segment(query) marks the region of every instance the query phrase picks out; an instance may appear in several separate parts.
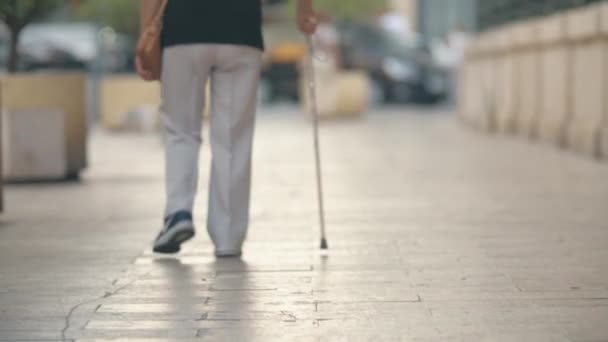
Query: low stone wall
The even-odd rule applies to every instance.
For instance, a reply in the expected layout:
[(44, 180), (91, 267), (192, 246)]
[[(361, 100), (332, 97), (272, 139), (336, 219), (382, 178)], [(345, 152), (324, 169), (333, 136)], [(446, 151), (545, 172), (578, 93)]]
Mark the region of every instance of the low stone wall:
[(83, 73), (41, 73), (39, 74), (19, 74), (7, 75), (0, 78), (0, 106), (3, 112), (26, 112), (31, 111), (43, 113), (47, 110), (58, 110), (64, 113), (64, 123), (66, 167), (66, 177), (71, 178), (78, 177), (80, 171), (87, 166), (87, 123), (85, 85), (86, 79)]
[(507, 132), (569, 148), (597, 158), (608, 158), (608, 3), (604, 2), (552, 15), (519, 22), (482, 33), (475, 41), (469, 50), (462, 74), (459, 112), (464, 121), (481, 129), (499, 132)]

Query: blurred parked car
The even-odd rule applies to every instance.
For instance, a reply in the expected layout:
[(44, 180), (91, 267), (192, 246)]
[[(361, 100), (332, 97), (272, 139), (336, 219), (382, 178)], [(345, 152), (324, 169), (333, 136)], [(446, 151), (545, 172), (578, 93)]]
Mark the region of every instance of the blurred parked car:
[[(92, 23), (52, 22), (48, 23), (39, 23), (28, 25), (23, 31), (19, 46), (20, 57), (18, 67), (18, 71), (69, 70), (77, 70), (114, 73), (123, 72), (129, 72), (133, 70), (134, 40), (109, 28), (104, 28)], [(6, 69), (9, 38), (7, 32), (0, 31), (0, 70)]]
[(8, 62), (9, 50), (9, 40), (4, 37), (0, 36), (0, 70), (5, 68)]
[(340, 49), (342, 66), (347, 69), (360, 69), (367, 70), (372, 80), (373, 102), (379, 103), (388, 102), (406, 103), (411, 102), (436, 102), (446, 97), (449, 91), (449, 75), (434, 60), (430, 52), (422, 46), (408, 42), (393, 33), (368, 25), (341, 23), (338, 27), (340, 34)]
[(295, 101), (299, 101), (299, 84), (300, 74), (299, 65), (306, 53), (306, 47), (299, 43), (292, 42), (279, 44), (273, 48), (268, 52), (267, 57), (263, 64), (259, 89), (260, 102), (271, 102), (280, 99), (285, 99)]
[(87, 66), (84, 62), (75, 56), (69, 51), (50, 45), (41, 46), (36, 49), (25, 49), (21, 51), (20, 58), (20, 64), (19, 69), (23, 71), (65, 70), (86, 70)]

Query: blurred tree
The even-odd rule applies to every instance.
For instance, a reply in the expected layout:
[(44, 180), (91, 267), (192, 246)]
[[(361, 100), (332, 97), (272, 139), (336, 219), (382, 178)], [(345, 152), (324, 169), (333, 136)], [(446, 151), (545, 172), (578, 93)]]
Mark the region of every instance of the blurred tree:
[(139, 5), (139, 1), (129, 0), (87, 0), (81, 2), (81, 4), (75, 8), (75, 15), (77, 18), (95, 22), (101, 25), (110, 27), (119, 32), (134, 36), (138, 35), (139, 27), (139, 19), (138, 15)]
[(59, 7), (65, 5), (65, 0), (0, 0), (0, 21), (4, 22), (8, 29), (10, 34), (10, 45), (8, 67), (8, 72), (16, 72), (19, 57), (18, 46), (20, 35), (25, 26), (34, 21), (44, 17)]

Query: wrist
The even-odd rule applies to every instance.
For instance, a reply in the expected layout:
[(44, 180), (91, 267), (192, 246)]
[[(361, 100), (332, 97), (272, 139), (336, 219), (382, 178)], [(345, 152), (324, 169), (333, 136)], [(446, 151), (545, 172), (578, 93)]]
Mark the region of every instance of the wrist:
[(309, 13), (313, 12), (313, 10), (312, 1), (308, 0), (301, 0), (299, 1), (298, 2), (298, 11), (301, 13)]

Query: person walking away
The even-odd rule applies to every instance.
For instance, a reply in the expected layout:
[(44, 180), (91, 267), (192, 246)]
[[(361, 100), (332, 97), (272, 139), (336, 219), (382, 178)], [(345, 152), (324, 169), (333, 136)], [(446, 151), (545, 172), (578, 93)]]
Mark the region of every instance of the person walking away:
[[(251, 179), (252, 147), (261, 56), (264, 46), (262, 34), (262, 3), (258, 0), (232, 0), (212, 1), (190, 0), (169, 0), (163, 14), (161, 92), (162, 104), (161, 113), (165, 142), (165, 170), (166, 202), (163, 226), (153, 245), (154, 252), (170, 254), (179, 252), (181, 244), (195, 236), (193, 212), (198, 183), (202, 117), (205, 99), (204, 90), (207, 81), (211, 79), (211, 99), (210, 139), (212, 158), (207, 227), (217, 257), (239, 257), (248, 229)], [(298, 0), (297, 18), (299, 29), (306, 34), (314, 34), (316, 27), (313, 0)], [(141, 0), (140, 13), (142, 31), (161, 8), (163, 0)], [(136, 56), (136, 71), (145, 80), (153, 80), (151, 69), (144, 64), (142, 56)]]

